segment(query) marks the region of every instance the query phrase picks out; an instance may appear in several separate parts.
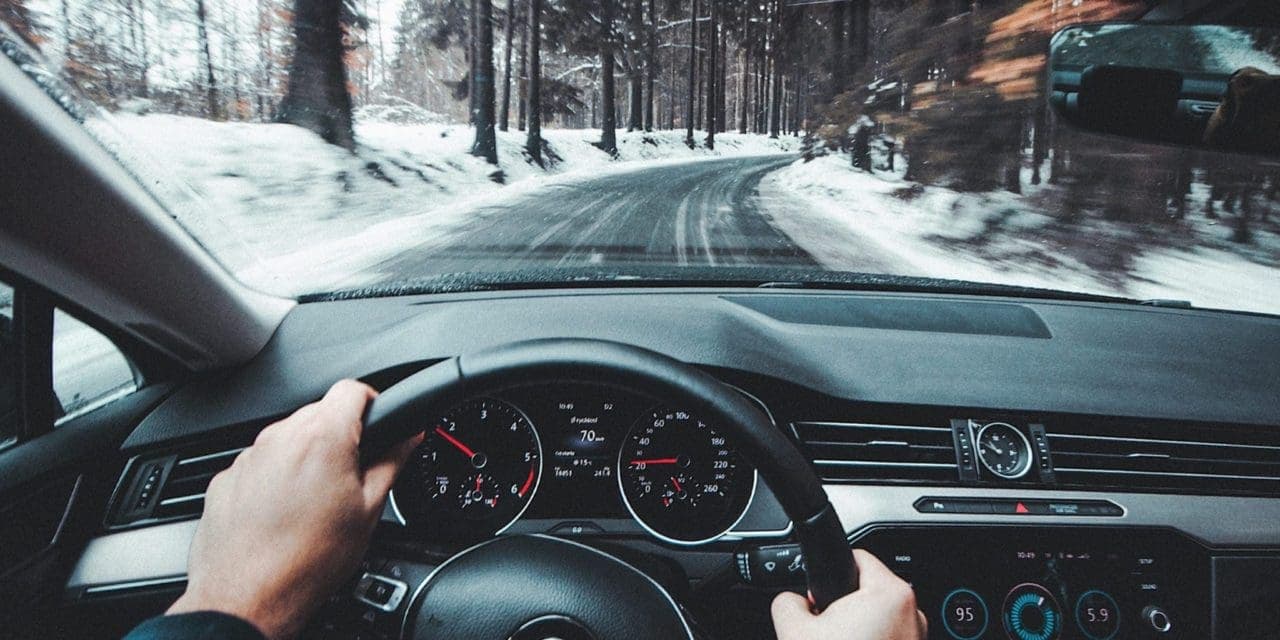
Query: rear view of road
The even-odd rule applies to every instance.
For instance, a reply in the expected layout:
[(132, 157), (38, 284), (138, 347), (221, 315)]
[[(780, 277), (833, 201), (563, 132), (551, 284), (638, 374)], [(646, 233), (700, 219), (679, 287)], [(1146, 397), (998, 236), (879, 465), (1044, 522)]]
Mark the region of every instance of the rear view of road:
[(525, 267), (659, 265), (696, 266), (732, 265), (820, 267), (813, 257), (772, 223), (774, 212), (763, 205), (757, 189), (763, 176), (796, 160), (793, 155), (719, 159), (650, 167), (583, 180), (553, 184), (478, 208), (463, 223), (434, 240), (386, 260), (370, 270), (398, 276), (510, 270)]

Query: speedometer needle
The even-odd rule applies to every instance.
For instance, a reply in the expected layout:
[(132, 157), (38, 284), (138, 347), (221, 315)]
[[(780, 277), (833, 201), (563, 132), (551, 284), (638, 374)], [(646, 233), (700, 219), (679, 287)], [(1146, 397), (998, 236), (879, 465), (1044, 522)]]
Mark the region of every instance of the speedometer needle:
[(438, 426), (435, 428), (435, 432), (451, 444), (470, 459), (475, 457), (475, 452), (457, 439)]
[(677, 458), (672, 457), (670, 458), (642, 459), (629, 461), (631, 466), (647, 465), (662, 465), (677, 464)]

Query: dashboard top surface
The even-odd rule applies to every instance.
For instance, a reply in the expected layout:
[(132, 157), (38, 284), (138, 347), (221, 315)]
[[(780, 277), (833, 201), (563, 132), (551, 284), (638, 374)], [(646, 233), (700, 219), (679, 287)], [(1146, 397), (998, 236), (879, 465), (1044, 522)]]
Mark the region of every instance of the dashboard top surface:
[(577, 337), (613, 340), (653, 349), (689, 363), (780, 379), (832, 397), (855, 401), (1272, 425), (1280, 411), (1280, 319), (1253, 315), (1115, 304), (940, 295), (725, 289), (599, 289), (595, 290), (452, 294), (307, 303), (293, 309), (262, 353), (244, 367), (202, 376), (175, 393), (147, 417), (125, 443), (127, 449), (145, 447), (286, 413), (319, 396), (336, 378), (364, 376), (411, 363), (419, 364), (512, 341), (551, 337)]

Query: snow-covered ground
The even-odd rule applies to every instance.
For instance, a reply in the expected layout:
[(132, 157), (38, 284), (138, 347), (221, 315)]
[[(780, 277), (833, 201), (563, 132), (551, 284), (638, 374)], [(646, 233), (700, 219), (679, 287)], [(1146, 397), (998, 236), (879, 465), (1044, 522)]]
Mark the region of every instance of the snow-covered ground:
[[(1231, 244), (1229, 227), (1190, 214), (1178, 232), (1183, 248), (1138, 244), (1133, 227), (1091, 219), (1066, 241), (1052, 230), (1056, 220), (1036, 208), (1037, 188), (1028, 189), (1021, 196), (1005, 192), (966, 194), (938, 187), (919, 187), (903, 180), (900, 173), (868, 174), (851, 168), (848, 155), (834, 154), (794, 164), (765, 178), (760, 189), (766, 198), (797, 203), (791, 215), (776, 218), (777, 224), (831, 269), (868, 270), (865, 255), (878, 255), (869, 270), (885, 267), (893, 273), (1135, 297), (1186, 300), (1200, 307), (1280, 313), (1280, 237), (1273, 228), (1256, 230), (1253, 244), (1247, 247)], [(1123, 269), (1098, 267), (1099, 255), (1122, 243), (1125, 252), (1137, 252)], [(1196, 189), (1190, 210), (1200, 211), (1194, 197), (1204, 198), (1206, 189)]]
[[(360, 152), (353, 156), (294, 126), (270, 124), (220, 123), (177, 116), (120, 114), (112, 124), (159, 168), (155, 172), (190, 184), (197, 207), (173, 208), (180, 221), (240, 278), (258, 288), (285, 295), (331, 290), (388, 258), (435, 240), (468, 221), (475, 210), (560, 184), (663, 164), (703, 161), (708, 158), (797, 152), (799, 139), (722, 133), (714, 150), (686, 147), (683, 132), (618, 133), (619, 156), (611, 158), (595, 147), (598, 130), (546, 130), (549, 166), (540, 168), (525, 156), (523, 132), (498, 132), (499, 170), (468, 153), (474, 136), (468, 127), (425, 119), (367, 120), (357, 125)], [(834, 154), (795, 164), (766, 177), (759, 187), (774, 224), (829, 268), (948, 278), (1137, 297), (1188, 300), (1198, 306), (1280, 313), (1280, 236), (1275, 225), (1257, 229), (1252, 246), (1230, 243), (1229, 216), (1219, 224), (1190, 213), (1178, 228), (1181, 243), (1150, 242), (1136, 227), (1090, 219), (1070, 231), (1042, 211), (1053, 187), (1028, 187), (1022, 196), (1003, 192), (968, 194), (905, 182), (899, 173), (854, 171), (846, 154)], [(1199, 212), (1207, 187), (1196, 184), (1189, 210)]]
[(461, 222), (475, 207), (560, 181), (640, 168), (655, 163), (689, 162), (714, 157), (797, 152), (800, 140), (789, 136), (774, 140), (758, 135), (718, 134), (714, 151), (705, 148), (701, 131), (694, 150), (685, 145), (683, 131), (618, 132), (618, 156), (613, 159), (593, 145), (600, 137), (599, 130), (543, 130), (551, 157), (544, 169), (530, 162), (524, 151), (525, 133), (514, 130), (498, 133), (499, 168), (469, 154), (474, 135), (469, 127), (451, 124), (368, 121), (357, 123), (358, 153), (353, 156), (298, 127), (280, 124), (221, 123), (181, 116), (116, 114), (108, 123), (132, 146), (132, 153), (152, 165), (158, 179), (183, 181), (194, 189), (196, 206), (174, 212), (181, 222), (235, 274), (255, 287), (287, 296), (320, 291), (385, 258), (411, 248)]

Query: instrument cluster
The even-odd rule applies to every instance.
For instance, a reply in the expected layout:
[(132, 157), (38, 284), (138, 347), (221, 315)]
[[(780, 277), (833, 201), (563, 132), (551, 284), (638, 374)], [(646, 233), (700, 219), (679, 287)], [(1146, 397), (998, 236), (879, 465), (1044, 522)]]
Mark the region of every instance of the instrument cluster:
[(685, 408), (669, 407), (626, 390), (582, 384), (520, 386), (492, 396), (468, 399), (435, 416), (424, 416), (425, 439), (412, 456), (391, 494), (392, 505), (403, 524), (438, 542), (468, 542), (504, 532), (520, 519), (573, 520), (631, 518), (651, 536), (670, 544), (693, 545), (712, 542), (731, 530), (744, 517), (756, 491), (757, 472), (742, 459), (720, 428)]

